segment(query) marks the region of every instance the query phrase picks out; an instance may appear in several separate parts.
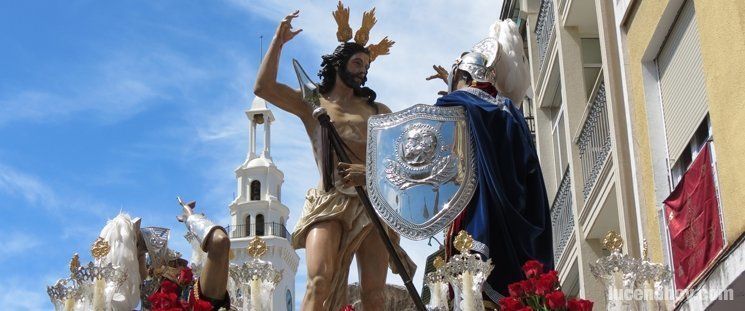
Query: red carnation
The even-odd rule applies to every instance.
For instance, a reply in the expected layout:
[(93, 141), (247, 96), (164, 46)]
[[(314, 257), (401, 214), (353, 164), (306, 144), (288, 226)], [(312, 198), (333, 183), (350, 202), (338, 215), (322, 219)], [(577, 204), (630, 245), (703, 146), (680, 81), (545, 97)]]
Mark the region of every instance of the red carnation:
[(593, 307), (593, 302), (588, 300), (580, 299), (573, 299), (568, 301), (567, 306), (569, 311), (591, 311)]
[(535, 292), (535, 287), (534, 280), (530, 279), (528, 280), (524, 280), (519, 282), (520, 285), (523, 291), (526, 295), (533, 295)]
[(505, 311), (516, 311), (524, 307), (524, 306), (519, 300), (512, 297), (504, 297), (506, 298), (501, 298), (499, 301), (500, 310)]
[(529, 306), (525, 306), (527, 307), (524, 307), (520, 309), (516, 310), (519, 311), (534, 311), (534, 309)]
[(510, 297), (518, 298), (522, 296), (525, 292), (522, 286), (521, 287), (521, 282), (517, 282), (509, 285), (508, 288), (509, 293)]
[(564, 293), (560, 291), (555, 291), (545, 295), (546, 300), (548, 305), (551, 310), (556, 310), (564, 308), (566, 305), (566, 301)]
[(183, 309), (180, 304), (178, 300), (178, 295), (174, 293), (155, 292), (147, 298), (151, 303), (151, 310), (156, 311), (182, 311)]
[(161, 283), (160, 287), (158, 291), (165, 293), (169, 293), (178, 294), (180, 290), (178, 285), (170, 280), (164, 279)]
[(558, 275), (556, 271), (552, 270), (548, 272), (540, 275), (537, 278), (531, 279), (536, 281), (534, 282), (536, 294), (540, 295), (544, 295), (552, 291), (557, 288), (559, 284), (558, 279)]
[(213, 306), (210, 302), (205, 300), (200, 299), (195, 301), (192, 311), (211, 311), (213, 310)]
[(340, 311), (355, 311), (355, 310), (353, 306), (348, 304), (349, 305), (347, 305)]
[(180, 270), (180, 275), (179, 273), (178, 280), (179, 284), (183, 285), (190, 284), (193, 280), (193, 276), (192, 269), (190, 268), (184, 268)]
[(543, 264), (536, 260), (529, 260), (524, 264), (522, 268), (527, 278), (531, 278), (538, 275), (542, 273), (544, 268)]
[(541, 275), (542, 278), (545, 278), (551, 281), (554, 286), (558, 286), (559, 280), (558, 276), (558, 272), (554, 270), (551, 270), (546, 273)]
[(535, 293), (542, 296), (554, 290), (554, 286), (553, 282), (549, 279), (541, 277), (535, 283)]

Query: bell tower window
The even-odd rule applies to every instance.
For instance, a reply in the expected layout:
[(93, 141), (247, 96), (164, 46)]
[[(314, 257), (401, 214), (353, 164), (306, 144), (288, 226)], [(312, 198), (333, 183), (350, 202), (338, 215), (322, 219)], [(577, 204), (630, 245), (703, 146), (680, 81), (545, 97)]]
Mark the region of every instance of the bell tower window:
[(258, 214), (256, 217), (256, 229), (255, 229), (257, 237), (258, 236), (262, 236), (265, 234), (265, 230), (264, 217), (262, 214)]
[(260, 200), (260, 193), (261, 185), (259, 181), (255, 180), (251, 182), (250, 187), (250, 200), (253, 201)]

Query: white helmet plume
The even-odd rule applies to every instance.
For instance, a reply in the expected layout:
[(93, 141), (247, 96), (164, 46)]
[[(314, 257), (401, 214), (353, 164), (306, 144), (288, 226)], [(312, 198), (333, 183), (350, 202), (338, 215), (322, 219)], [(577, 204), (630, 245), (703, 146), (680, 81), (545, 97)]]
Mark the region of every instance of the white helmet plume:
[[(121, 213), (114, 218), (108, 221), (106, 225), (101, 231), (99, 236), (108, 242), (111, 247), (111, 251), (102, 259), (102, 264), (106, 264), (111, 263), (116, 266), (124, 268), (127, 274), (127, 280), (115, 293), (113, 288), (106, 288), (107, 302), (112, 303), (111, 307), (115, 310), (134, 310), (139, 303), (140, 297), (140, 281), (139, 266), (137, 246), (137, 232), (139, 229), (139, 220), (133, 221), (129, 215), (125, 213)], [(119, 294), (119, 299), (114, 298), (115, 294)]]
[(503, 21), (496, 21), (490, 28), (489, 36), (497, 39), (499, 43), (499, 49), (496, 61), (492, 66), (495, 73), (495, 86), (500, 93), (517, 103), (521, 102), (525, 95), (530, 84), (528, 64), (524, 52), (522, 40), (517, 26), (510, 18)]

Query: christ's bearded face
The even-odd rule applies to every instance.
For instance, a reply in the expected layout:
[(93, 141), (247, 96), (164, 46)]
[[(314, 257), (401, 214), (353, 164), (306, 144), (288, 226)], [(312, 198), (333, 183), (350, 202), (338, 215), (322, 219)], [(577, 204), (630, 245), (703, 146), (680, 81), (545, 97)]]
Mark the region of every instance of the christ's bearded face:
[(338, 69), (338, 75), (341, 81), (347, 86), (353, 89), (358, 89), (362, 87), (367, 80), (366, 76), (370, 66), (370, 58), (368, 54), (363, 52), (358, 52), (351, 56), (345, 65)]

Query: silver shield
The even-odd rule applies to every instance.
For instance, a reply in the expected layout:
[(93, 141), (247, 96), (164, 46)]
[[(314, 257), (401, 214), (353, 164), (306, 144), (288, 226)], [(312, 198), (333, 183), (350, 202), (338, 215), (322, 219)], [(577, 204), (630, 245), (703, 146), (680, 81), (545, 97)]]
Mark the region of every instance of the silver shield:
[(392, 228), (402, 236), (415, 240), (427, 238), (441, 231), (457, 217), (469, 202), (475, 190), (477, 181), (473, 145), (464, 109), (460, 107), (441, 107), (419, 104), (399, 112), (369, 117), (368, 125), (367, 168), (366, 172), (367, 186), (371, 202), (379, 216)]

